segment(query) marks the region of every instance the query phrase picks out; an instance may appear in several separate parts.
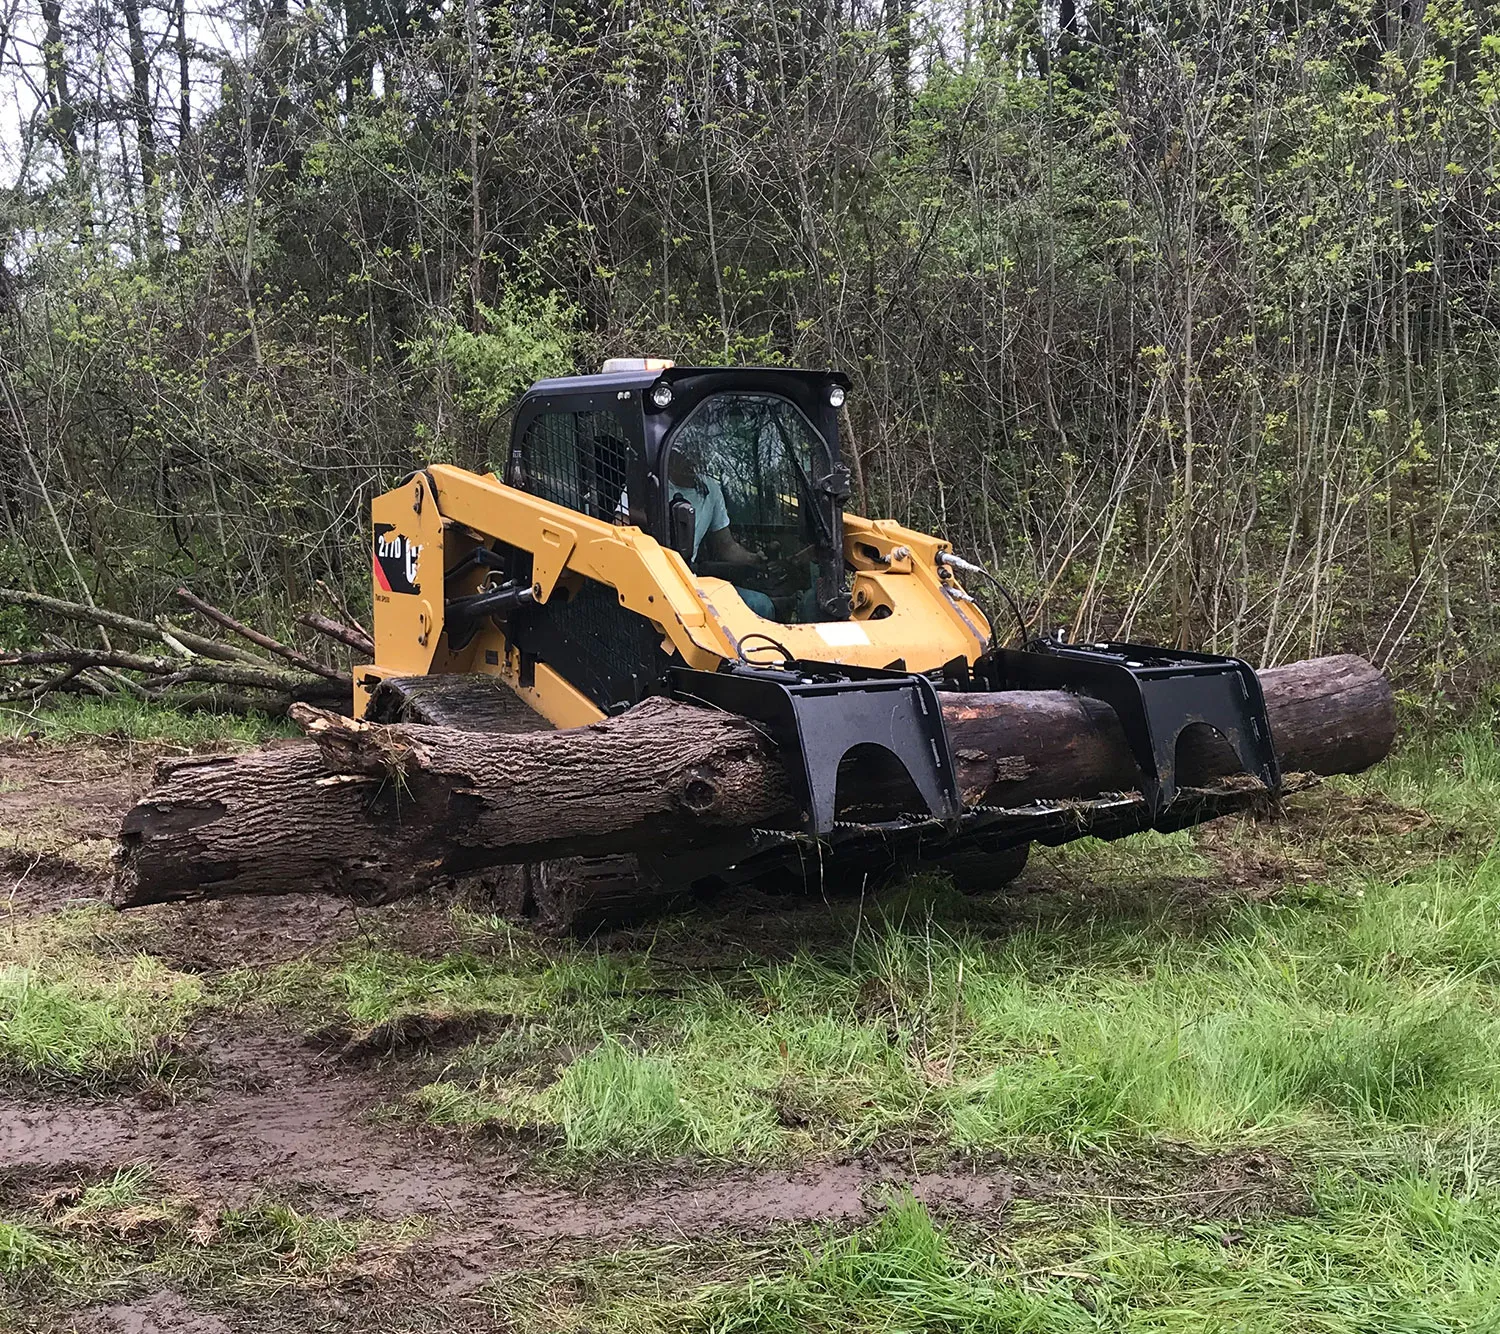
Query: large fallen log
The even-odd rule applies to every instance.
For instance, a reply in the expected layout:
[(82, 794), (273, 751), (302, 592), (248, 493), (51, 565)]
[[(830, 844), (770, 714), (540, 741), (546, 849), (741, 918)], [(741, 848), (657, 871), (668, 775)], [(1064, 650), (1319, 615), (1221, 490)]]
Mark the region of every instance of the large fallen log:
[[(184, 898), (321, 891), (374, 903), (400, 898), (486, 867), (632, 852), (727, 830), (795, 824), (797, 814), (783, 769), (755, 727), (737, 716), (662, 699), (649, 699), (618, 717), (569, 731), (498, 735), (442, 727), (364, 723), (296, 705), (310, 737), (239, 756), (198, 757), (167, 762), (158, 771), (158, 787), (125, 816), (117, 862), (115, 901), (122, 908)], [(1045, 798), (1083, 798), (1132, 787), (1136, 770), (1112, 709), (1064, 691), (944, 695), (942, 707), (966, 802), (1013, 806)], [(1362, 770), (1385, 756), (1395, 735), (1392, 694), (1381, 673), (1359, 658), (1335, 656), (1260, 673), (1283, 767), (1326, 774)], [(1201, 743), (1183, 749), (1179, 774), (1185, 782), (1204, 782), (1235, 768), (1226, 751)]]

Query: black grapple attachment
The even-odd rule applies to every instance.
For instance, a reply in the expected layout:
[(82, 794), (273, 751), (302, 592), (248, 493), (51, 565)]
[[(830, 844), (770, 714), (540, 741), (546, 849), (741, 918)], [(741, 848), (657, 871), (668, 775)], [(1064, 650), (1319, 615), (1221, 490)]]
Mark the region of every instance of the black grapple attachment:
[(740, 714), (760, 724), (775, 745), (802, 810), (804, 832), (826, 838), (836, 833), (840, 772), (847, 758), (864, 759), (881, 768), (895, 764), (908, 780), (928, 819), (956, 821), (962, 814), (954, 768), (933, 681), (926, 676), (819, 664), (798, 664), (789, 669), (738, 665), (713, 674), (674, 667), (665, 675), (668, 692), (674, 697)]
[(1280, 776), (1261, 686), (1253, 668), (1236, 658), (1110, 641), (1079, 646), (1041, 639), (1025, 650), (994, 649), (980, 658), (973, 672), (985, 689), (1069, 690), (1101, 700), (1114, 710), (1140, 771), (1140, 789), (1154, 820), (1167, 814), (1178, 797), (1178, 742), (1189, 728), (1205, 727), (1217, 733), (1235, 753), (1245, 774), (1258, 779), (1271, 794), (1279, 790)]
[[(1149, 829), (1173, 831), (1279, 793), (1281, 781), (1262, 691), (1254, 671), (1239, 659), (1123, 643), (1076, 645), (1036, 640), (1024, 650), (991, 650), (970, 667), (961, 661), (932, 676), (808, 662), (765, 668), (736, 664), (713, 674), (672, 668), (662, 683), (667, 694), (740, 714), (762, 726), (779, 754), (802, 806), (802, 829), (753, 831), (740, 841), (662, 853), (657, 871), (665, 876), (750, 878), (790, 857), (828, 859), (845, 872), (891, 864), (892, 859), (938, 864), (977, 852), (1002, 853), (1034, 841), (1056, 845), (1086, 835), (1112, 839)], [(1100, 700), (1114, 710), (1139, 771), (1136, 790), (1081, 800), (1035, 802), (1015, 807), (963, 806), (939, 703), (939, 691), (1067, 690)], [(1215, 732), (1255, 783), (1205, 789), (1179, 784), (1178, 743), (1194, 727)], [(908, 797), (901, 809), (891, 809), (891, 793), (900, 790)]]

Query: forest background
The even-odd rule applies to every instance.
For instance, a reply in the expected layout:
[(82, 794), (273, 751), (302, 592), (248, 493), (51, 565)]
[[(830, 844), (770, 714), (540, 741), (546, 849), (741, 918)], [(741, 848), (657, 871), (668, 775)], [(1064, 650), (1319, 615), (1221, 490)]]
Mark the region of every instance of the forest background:
[[(180, 582), (272, 630), (324, 597), (318, 581), (368, 607), (367, 500), (424, 460), (486, 467), (502, 455), (510, 401), (534, 377), (621, 354), (838, 367), (854, 380), (844, 425), (859, 508), (942, 533), (1015, 586), (1036, 626), (1205, 646), (1267, 663), (1340, 649), (1366, 653), (1419, 698), (1465, 706), (1487, 693), (1500, 650), (1495, 603), (1500, 424), (1496, 267), (1500, 45), (1495, 6), (1463, 0), (1103, 0), (806, 0), (517, 0), (163, 0), (0, 0), (3, 177), (0, 201), (0, 582), (145, 614), (165, 609)], [(2, 626), (12, 641), (31, 633), (14, 607)]]

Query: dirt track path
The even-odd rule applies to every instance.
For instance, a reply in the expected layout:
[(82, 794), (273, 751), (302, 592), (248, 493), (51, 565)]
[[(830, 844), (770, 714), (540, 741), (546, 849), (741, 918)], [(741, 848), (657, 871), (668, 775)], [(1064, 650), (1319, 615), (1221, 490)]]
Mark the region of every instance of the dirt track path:
[(773, 1170), (709, 1175), (664, 1169), (660, 1181), (638, 1191), (613, 1181), (597, 1192), (575, 1191), (522, 1179), (523, 1158), (398, 1126), (370, 1124), (371, 1087), (266, 1041), (256, 1049), (265, 1076), (254, 1089), (224, 1089), (205, 1100), (154, 1110), (125, 1101), (44, 1103), (0, 1098), (0, 1163), (41, 1169), (80, 1168), (95, 1173), (130, 1163), (146, 1163), (174, 1185), (201, 1199), (237, 1204), (265, 1191), (313, 1191), (367, 1215), (392, 1220), (422, 1213), (465, 1225), (482, 1221), (516, 1240), (583, 1239), (680, 1232), (689, 1235), (794, 1222), (859, 1218), (876, 1204), (885, 1187), (905, 1185), (936, 1206), (965, 1211), (1000, 1208), (1010, 1198), (1014, 1180), (1007, 1174), (905, 1174), (888, 1164), (816, 1162), (792, 1171)]
[(155, 1110), (122, 1101), (42, 1103), (0, 1098), (0, 1162), (45, 1188), (63, 1171), (78, 1170), (96, 1179), (130, 1163), (148, 1164), (167, 1187), (208, 1205), (237, 1205), (263, 1194), (310, 1203), (321, 1214), (357, 1213), (393, 1221), (420, 1215), (428, 1230), (407, 1256), (408, 1280), (433, 1299), (459, 1298), (479, 1289), (499, 1271), (530, 1267), (574, 1242), (592, 1243), (590, 1249), (702, 1239), (716, 1234), (755, 1234), (784, 1225), (828, 1222), (855, 1223), (873, 1216), (894, 1191), (909, 1190), (941, 1216), (996, 1220), (1014, 1197), (1065, 1204), (1104, 1199), (1123, 1216), (1188, 1216), (1198, 1221), (1300, 1212), (1306, 1192), (1284, 1159), (1258, 1153), (1183, 1156), (1181, 1161), (1109, 1165), (1102, 1174), (1074, 1163), (1030, 1164), (1024, 1169), (955, 1162), (946, 1171), (920, 1173), (890, 1159), (816, 1160), (790, 1169), (708, 1170), (671, 1164), (627, 1178), (604, 1171), (585, 1189), (568, 1188), (530, 1175), (522, 1153), (367, 1120), (373, 1093), (369, 1082), (268, 1043), (259, 1056), (279, 1071), (254, 1089), (222, 1089), (206, 1100)]
[[(367, 1075), (318, 1058), (285, 1035), (237, 1036), (229, 1046), (206, 1053), (214, 1080), (206, 1098), (155, 1110), (125, 1097), (107, 1100), (0, 1098), (0, 1165), (48, 1172), (74, 1167), (96, 1175), (133, 1162), (147, 1165), (173, 1185), (203, 1200), (236, 1204), (268, 1190), (316, 1192), (326, 1205), (391, 1220), (420, 1214), (440, 1219), (463, 1240), (545, 1241), (687, 1235), (864, 1216), (891, 1185), (906, 1185), (934, 1205), (971, 1212), (1003, 1207), (1013, 1191), (1010, 1175), (908, 1174), (886, 1165), (820, 1162), (786, 1170), (713, 1174), (667, 1171), (640, 1190), (612, 1180), (587, 1193), (524, 1180), (525, 1153), (371, 1122), (368, 1114), (389, 1092)], [(101, 896), (107, 873), (105, 858), (120, 813), (149, 781), (153, 756), (134, 747), (69, 749), (11, 742), (0, 749), (0, 824), (20, 846), (0, 847), (25, 873), (21, 890), (11, 897), (12, 910), (39, 912)], [(197, 970), (259, 962), (325, 950), (356, 929), (341, 904), (297, 899), (293, 904), (265, 900), (160, 911), (172, 924), (162, 943), (171, 962)]]
[(63, 1171), (79, 1171), (95, 1180), (129, 1164), (146, 1164), (167, 1189), (213, 1207), (239, 1205), (261, 1194), (300, 1201), (313, 1194), (316, 1211), (325, 1215), (352, 1212), (392, 1221), (420, 1215), (429, 1230), (411, 1252), (407, 1268), (414, 1282), (435, 1299), (460, 1298), (484, 1285), (499, 1270), (527, 1266), (560, 1246), (582, 1241), (611, 1246), (694, 1239), (721, 1233), (754, 1233), (785, 1224), (861, 1220), (876, 1211), (890, 1190), (905, 1188), (949, 1216), (994, 1215), (1006, 1207), (1017, 1185), (1007, 1171), (911, 1174), (883, 1161), (813, 1162), (795, 1168), (713, 1173), (665, 1166), (644, 1184), (603, 1175), (591, 1189), (577, 1190), (523, 1176), (524, 1159), (484, 1145), (369, 1122), (372, 1087), (361, 1077), (346, 1077), (307, 1056), (266, 1043), (257, 1052), (265, 1078), (253, 1089), (221, 1089), (206, 1100), (155, 1110), (122, 1100), (40, 1102), (0, 1098), (0, 1163), (46, 1187)]

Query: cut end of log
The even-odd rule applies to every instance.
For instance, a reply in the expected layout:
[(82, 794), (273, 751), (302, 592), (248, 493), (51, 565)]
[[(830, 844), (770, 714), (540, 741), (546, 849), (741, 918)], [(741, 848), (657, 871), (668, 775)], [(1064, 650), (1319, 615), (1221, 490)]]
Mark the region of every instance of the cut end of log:
[(1396, 738), (1397, 724), (1394, 691), (1384, 674), (1363, 658), (1353, 654), (1324, 657), (1267, 669), (1259, 673), (1278, 756), (1283, 770), (1302, 770), (1326, 776), (1362, 772), (1387, 758)]

